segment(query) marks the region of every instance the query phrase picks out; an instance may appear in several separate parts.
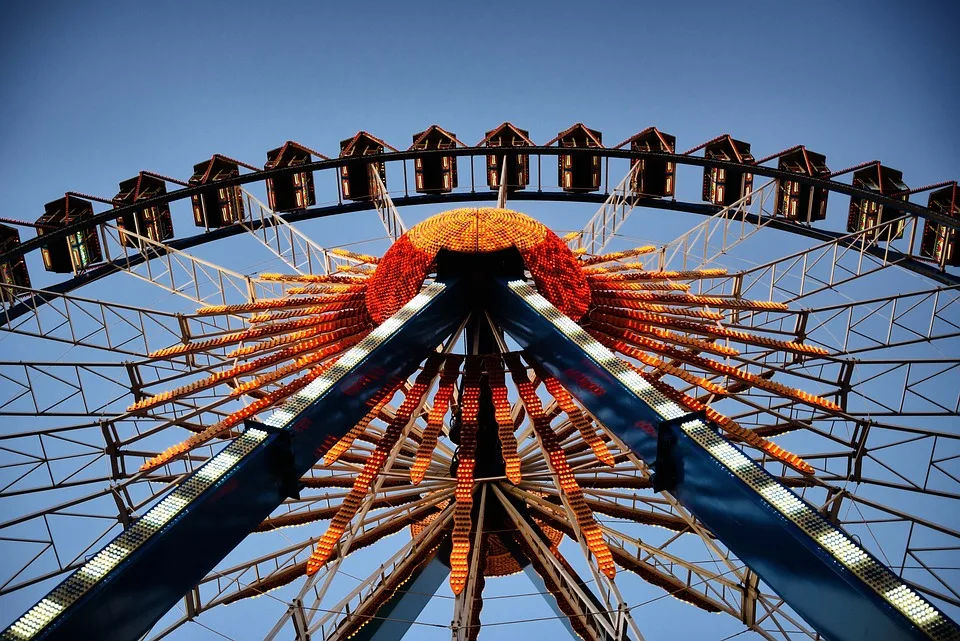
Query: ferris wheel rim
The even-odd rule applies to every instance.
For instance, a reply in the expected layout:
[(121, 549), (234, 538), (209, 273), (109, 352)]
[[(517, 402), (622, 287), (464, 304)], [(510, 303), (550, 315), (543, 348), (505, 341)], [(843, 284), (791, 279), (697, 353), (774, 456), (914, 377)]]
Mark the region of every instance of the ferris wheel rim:
[[(109, 261), (95, 265), (70, 278), (29, 294), (17, 303), (3, 309), (1, 321), (10, 322), (53, 300), (44, 293), (57, 295), (68, 294), (121, 271), (163, 257), (168, 249), (186, 250), (250, 232), (247, 226), (234, 224), (163, 242), (161, 247), (123, 258), (121, 263)], [(860, 242), (855, 234), (823, 229), (790, 221), (773, 214), (758, 215), (744, 212), (743, 219), (747, 222), (817, 241), (840, 243), (852, 248)], [(915, 273), (928, 280), (949, 287), (960, 285), (960, 275), (939, 269), (929, 261), (892, 249), (872, 245), (865, 248), (865, 252), (881, 259), (896, 263), (896, 267)], [(393, 202), (399, 209), (427, 205), (497, 201), (497, 191), (464, 193), (456, 192), (441, 194), (396, 197)], [(283, 219), (290, 224), (374, 210), (375, 206), (371, 198), (367, 200), (312, 208), (283, 213)], [(520, 191), (511, 194), (511, 199), (516, 201), (603, 204), (610, 194), (574, 193), (543, 191), (528, 192)], [(635, 207), (659, 209), (711, 217), (725, 208), (714, 205), (641, 196), (636, 202)], [(250, 221), (249, 228), (256, 230), (269, 225), (261, 221)]]
[[(894, 208), (954, 229), (960, 228), (960, 220), (954, 219), (907, 200), (903, 201), (871, 191), (857, 188), (830, 178), (824, 178), (763, 166), (758, 163), (749, 164), (691, 155), (689, 151), (682, 154), (601, 147), (559, 147), (522, 146), (518, 147), (465, 147), (445, 149), (427, 149), (387, 152), (362, 156), (366, 163), (380, 163), (448, 156), (475, 156), (502, 155), (511, 157), (520, 155), (557, 156), (568, 154), (587, 154), (608, 159), (652, 159), (684, 165), (742, 171), (748, 167), (753, 174), (779, 180), (789, 180), (810, 186), (864, 199), (870, 202)], [(85, 230), (142, 207), (172, 202), (200, 194), (208, 185), (195, 185), (176, 190), (132, 204), (115, 207), (85, 220), (74, 222), (46, 233), (46, 242), (63, 238), (74, 232)], [(215, 184), (225, 187), (244, 185), (290, 174), (328, 169), (337, 170), (357, 160), (349, 155), (290, 166), (253, 171), (247, 174), (217, 180)], [(38, 249), (45, 244), (39, 237), (27, 241), (1, 255), (0, 259), (11, 260)]]

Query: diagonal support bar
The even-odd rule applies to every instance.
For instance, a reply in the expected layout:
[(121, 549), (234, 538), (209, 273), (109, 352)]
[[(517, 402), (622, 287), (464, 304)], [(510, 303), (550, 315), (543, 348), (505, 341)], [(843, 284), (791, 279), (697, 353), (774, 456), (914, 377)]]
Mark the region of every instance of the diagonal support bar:
[(271, 209), (246, 190), (242, 189), (247, 215), (238, 221), (243, 227), (267, 249), (297, 273), (304, 274), (326, 274), (334, 272), (338, 266), (354, 264), (351, 260), (337, 255), (320, 246), (281, 215)]
[(297, 481), (346, 431), (366, 414), (370, 400), (379, 389), (412, 373), (423, 357), (459, 326), (466, 314), (461, 285), (453, 281), (428, 285), (414, 299), (338, 360), (334, 366), (294, 396), (263, 424), (251, 424), (245, 432), (183, 482), (1, 634), (2, 641), (93, 639), (104, 641), (128, 641), (142, 637), (156, 621), (214, 567), (285, 498), (298, 491)]
[(643, 460), (656, 469), (655, 489), (669, 491), (821, 634), (837, 641), (867, 638), (948, 640), (960, 637), (959, 628), (852, 539), (727, 441), (714, 427), (668, 400), (523, 281), (500, 280), (492, 289), (490, 307), (496, 321), (601, 422)]
[(568, 245), (573, 249), (585, 249), (588, 254), (600, 254), (628, 218), (639, 201), (639, 197), (632, 189), (632, 181), (640, 167), (640, 163), (636, 163), (630, 169), (599, 209), (587, 223), (582, 231), (569, 238)]
[(393, 243), (406, 232), (407, 228), (386, 188), (382, 179), (374, 164), (370, 164), (367, 169), (376, 186), (373, 196), (373, 203), (389, 237)]

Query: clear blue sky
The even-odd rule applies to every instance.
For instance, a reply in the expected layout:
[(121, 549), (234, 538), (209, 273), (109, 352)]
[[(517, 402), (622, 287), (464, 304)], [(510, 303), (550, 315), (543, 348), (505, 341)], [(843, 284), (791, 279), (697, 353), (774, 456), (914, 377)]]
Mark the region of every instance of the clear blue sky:
[[(614, 144), (651, 124), (677, 136), (681, 151), (725, 131), (752, 143), (757, 158), (801, 142), (825, 155), (834, 169), (877, 158), (902, 171), (909, 186), (960, 177), (960, 121), (957, 117), (960, 3), (948, 1), (874, 2), (691, 2), (659, 3), (488, 2), (482, 3), (308, 2), (110, 3), (24, 2), (7, 5), (0, 26), (0, 185), (4, 195), (0, 216), (35, 220), (45, 203), (71, 190), (112, 197), (119, 182), (143, 168), (186, 179), (195, 163), (217, 152), (262, 166), (266, 151), (291, 138), (334, 157), (340, 140), (363, 128), (400, 148), (409, 147), (411, 134), (436, 121), (471, 145), (501, 121), (512, 120), (541, 144), (577, 120), (603, 131), (605, 143)], [(651, 639), (667, 639), (671, 616), (686, 616), (687, 608), (669, 604), (665, 610), (644, 610), (639, 622)], [(730, 621), (704, 617), (699, 639), (714, 641), (737, 629)], [(489, 602), (484, 618), (520, 618), (527, 605)], [(497, 627), (496, 636), (509, 640), (556, 628)], [(262, 605), (229, 610), (241, 630), (244, 616)], [(450, 611), (446, 602), (430, 619), (444, 622)], [(30, 275), (43, 279), (39, 264), (33, 262)], [(179, 218), (178, 231), (186, 234), (190, 223)]]
[(530, 130), (535, 141), (544, 142), (578, 119), (602, 130), (613, 144), (651, 124), (677, 135), (682, 149), (726, 131), (751, 142), (760, 155), (800, 143), (826, 153), (832, 168), (878, 157), (903, 170), (909, 185), (960, 176), (960, 120), (956, 118), (958, 42), (956, 36), (960, 3), (927, 1), (881, 2), (806, 2), (802, 6), (763, 2), (593, 3), (310, 3), (19, 3), (8, 5), (0, 32), (0, 70), (5, 98), (0, 106), (4, 214), (34, 217), (43, 203), (71, 189), (112, 196), (117, 182), (143, 167), (186, 178), (193, 164), (217, 151), (260, 165), (266, 150), (291, 137), (335, 156), (338, 142), (362, 127), (405, 149), (412, 133), (435, 121), (475, 143), (487, 129), (507, 118)]

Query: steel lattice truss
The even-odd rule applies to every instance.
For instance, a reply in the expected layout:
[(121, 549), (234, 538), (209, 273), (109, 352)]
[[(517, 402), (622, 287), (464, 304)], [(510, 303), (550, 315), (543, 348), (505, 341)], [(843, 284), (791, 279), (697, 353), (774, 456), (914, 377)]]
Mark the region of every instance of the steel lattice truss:
[[(738, 440), (747, 454), (851, 535), (918, 592), (954, 618), (960, 610), (960, 531), (953, 515), (960, 495), (960, 442), (955, 423), (960, 411), (960, 286), (950, 271), (929, 279), (912, 242), (922, 224), (916, 212), (903, 214), (904, 239), (889, 222), (845, 235), (785, 221), (773, 213), (779, 173), (730, 206), (687, 210), (709, 214), (679, 237), (640, 239), (631, 223), (666, 203), (637, 192), (635, 164), (582, 231), (565, 238), (586, 262), (613, 249), (627, 252), (595, 263), (626, 275), (632, 266), (671, 275), (658, 282), (689, 285), (685, 295), (717, 299), (696, 309), (720, 311), (723, 328), (766, 337), (777, 344), (736, 341), (688, 332), (652, 361), (625, 354), (641, 372), (757, 436)], [(262, 383), (236, 391), (249, 378), (231, 377), (207, 386), (199, 382), (237, 362), (224, 338), (248, 328), (248, 311), (204, 312), (211, 306), (236, 306), (295, 295), (299, 282), (255, 275), (245, 265), (221, 266), (192, 249), (203, 241), (160, 241), (118, 228), (112, 221), (99, 225), (105, 264), (91, 268), (115, 283), (164, 296), (157, 308), (72, 292), (84, 279), (61, 289), (3, 286), (17, 293), (0, 314), (5, 343), (26, 346), (0, 365), (0, 505), (1, 600), (22, 611), (142, 515), (176, 484), (211, 459), (243, 426), (234, 424), (185, 453), (145, 467), (177, 442), (201, 434), (301, 375), (278, 360), (256, 370)], [(668, 492), (654, 491), (649, 468), (600, 423), (591, 441), (555, 390), (541, 389), (542, 419), (507, 368), (504, 378), (510, 421), (516, 429), (519, 481), (493, 478), (473, 500), (497, 508), (515, 533), (507, 544), (484, 530), (482, 515), (467, 533), (469, 545), (486, 553), (472, 555), (446, 634), (475, 639), (484, 595), (484, 565), (501, 561), (493, 548), (519, 549), (573, 631), (587, 638), (642, 638), (635, 586), (649, 585), (698, 609), (727, 614), (764, 639), (817, 638), (817, 634)], [(307, 577), (308, 560), (366, 462), (384, 440), (417, 375), (383, 402), (338, 456), (319, 461), (304, 478), (301, 496), (287, 500), (150, 632), (148, 639), (175, 638), (195, 624), (215, 626), (223, 605), (256, 602), (273, 616), (264, 638), (346, 638), (368, 623), (414, 572), (432, 562), (435, 547), (455, 528), (457, 478), (449, 472), (457, 455), (447, 419), (418, 486), (408, 482), (431, 419), (433, 391), (421, 401), (325, 563)], [(230, 233), (247, 235), (279, 271), (304, 277), (367, 276), (375, 263), (358, 251), (322, 247), (298, 227), (305, 213), (278, 214), (244, 190), (245, 214)], [(614, 581), (604, 574), (545, 456), (539, 419), (555, 434), (615, 566), (621, 570)], [(391, 243), (407, 230), (395, 205), (413, 199), (406, 189), (389, 194), (379, 172), (371, 171), (372, 199), (354, 209), (374, 208)], [(352, 562), (351, 551), (386, 549), (367, 576), (346, 580), (339, 572)], [(130, 408), (159, 393), (192, 385), (199, 389), (148, 407)], [(702, 368), (706, 356), (749, 375), (749, 380)], [(764, 444), (773, 441), (812, 467), (808, 474)], [(820, 404), (780, 392), (768, 380), (826, 399)], [(508, 198), (507, 155), (495, 197)], [(472, 185), (451, 191), (451, 202), (477, 196)], [(783, 302), (775, 308), (735, 304), (748, 300)], [(661, 305), (680, 288), (655, 294), (648, 302)], [(20, 361), (33, 344), (46, 360)], [(624, 339), (611, 324), (601, 332), (605, 340)], [(453, 338), (443, 347), (453, 355), (463, 350)], [(770, 238), (785, 238), (785, 249), (769, 247)], [(201, 345), (164, 356), (161, 349)], [(807, 351), (782, 349), (784, 344), (810, 346)], [(541, 384), (536, 371), (525, 368), (530, 381)], [(554, 148), (534, 148), (549, 159)]]

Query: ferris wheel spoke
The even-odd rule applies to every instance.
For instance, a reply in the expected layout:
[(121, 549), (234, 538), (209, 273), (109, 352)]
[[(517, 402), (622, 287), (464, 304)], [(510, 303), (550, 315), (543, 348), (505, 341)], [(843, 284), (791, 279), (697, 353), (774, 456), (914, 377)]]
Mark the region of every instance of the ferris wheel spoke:
[[(277, 529), (304, 525), (330, 519), (339, 508), (339, 504), (349, 493), (325, 494), (318, 496), (307, 496), (300, 499), (286, 501), (281, 507), (287, 509), (279, 514), (266, 518), (254, 531), (260, 533), (273, 531)], [(421, 500), (426, 493), (446, 488), (449, 483), (445, 484), (427, 481), (416, 488), (397, 486), (382, 488), (377, 497), (372, 501), (370, 510), (392, 507), (397, 507)]]
[(618, 564), (649, 583), (666, 591), (669, 595), (709, 612), (726, 612), (734, 616), (739, 616), (743, 608), (742, 596), (744, 592), (736, 574), (720, 572), (706, 564), (692, 563), (664, 549), (647, 544), (605, 524), (604, 531), (614, 542), (612, 549)]
[[(425, 365), (416, 379), (421, 388), (406, 398), (402, 407), (409, 405), (411, 410), (406, 419), (402, 419), (399, 408), (391, 422), (391, 428), (398, 429), (397, 437), (383, 449), (385, 458), (378, 467), (375, 479), (368, 480), (366, 495), (359, 504), (350, 506), (342, 505), (337, 518), (345, 513), (349, 516), (346, 523), (342, 528), (333, 520), (311, 556), (307, 566), (308, 578), (297, 597), (301, 601), (311, 588), (314, 593), (314, 606), (304, 613), (304, 625), (311, 625), (318, 608), (338, 571), (344, 558), (349, 552), (363, 525), (375, 497), (386, 480), (384, 475), (390, 473), (398, 457), (404, 438), (414, 423), (413, 416), (423, 406), (425, 394), (434, 384), (441, 359), (434, 359), (432, 370), (428, 373)], [(319, 569), (324, 575), (322, 584), (318, 589), (315, 585)], [(282, 619), (267, 637), (272, 638), (284, 624)], [(358, 476), (350, 491), (355, 493), (361, 481)], [(367, 472), (368, 463), (364, 462), (363, 473)], [(336, 558), (332, 558), (334, 551), (339, 551)]]
[[(594, 513), (634, 522), (643, 525), (653, 525), (680, 533), (692, 532), (688, 522), (674, 513), (670, 504), (655, 495), (640, 495), (621, 490), (588, 488), (583, 481), (585, 494), (591, 495), (585, 498), (585, 503)], [(562, 507), (559, 494), (541, 485), (526, 482), (519, 485), (520, 489), (542, 495), (553, 505)]]
[[(623, 638), (626, 622), (617, 607), (611, 608), (602, 604), (599, 600), (586, 586), (586, 582), (580, 578), (569, 564), (560, 561), (559, 555), (552, 552), (545, 541), (542, 532), (520, 514), (507, 494), (516, 495), (522, 502), (532, 496), (513, 487), (493, 485), (492, 490), (502, 505), (509, 520), (516, 528), (515, 540), (527, 556), (535, 570), (540, 576), (577, 633), (586, 639)], [(559, 526), (569, 535), (574, 535), (577, 528), (562, 517), (554, 516), (553, 511), (537, 512)], [(643, 636), (636, 631), (636, 637), (642, 640)]]
[(280, 214), (272, 210), (245, 189), (240, 189), (246, 204), (244, 211), (245, 215), (238, 220), (239, 224), (254, 238), (297, 274), (327, 274), (335, 272), (341, 266), (352, 266), (354, 262), (321, 247)]
[[(42, 499), (33, 501), (30, 507), (39, 508), (32, 512), (6, 514), (0, 525), (0, 552), (12, 559), (17, 557), (18, 546), (43, 547), (29, 561), (0, 579), (0, 595), (20, 590), (65, 574), (84, 564), (86, 557), (117, 532), (117, 527), (128, 527), (135, 519), (135, 514), (150, 505), (170, 488), (165, 479), (125, 479), (116, 484), (110, 479), (89, 479), (73, 483), (65, 482), (64, 487), (81, 488), (89, 484), (98, 488), (64, 502), (52, 504)], [(46, 489), (57, 489), (56, 485), (50, 488), (37, 488), (7, 494), (11, 496), (30, 494)], [(35, 532), (39, 530), (44, 534), (25, 538), (20, 532)], [(98, 523), (109, 522), (108, 526), (101, 530)]]
[[(145, 430), (138, 430), (138, 432), (118, 441), (119, 446), (126, 447), (157, 434), (162, 433), (175, 426), (182, 426), (194, 431), (205, 429), (206, 423), (205, 417), (210, 418), (210, 424), (216, 424), (226, 416), (230, 414), (229, 408), (222, 409), (225, 405), (238, 402), (238, 399), (227, 396), (210, 395), (209, 397), (202, 396), (187, 400), (176, 400), (169, 404), (171, 408), (165, 411), (152, 413), (144, 412), (145, 416), (156, 418), (158, 423)], [(225, 438), (231, 436), (233, 430), (225, 428), (219, 436)], [(211, 402), (204, 404), (200, 403), (207, 398), (213, 398)], [(136, 416), (136, 412), (129, 415)]]
[[(409, 430), (405, 433), (403, 451), (407, 456), (411, 455), (415, 456), (417, 448), (422, 441), (425, 424), (423, 420), (429, 412), (431, 407), (427, 402), (423, 406), (414, 418)], [(453, 450), (442, 440), (438, 440), (433, 452), (430, 466), (442, 465), (448, 467), (452, 461), (454, 454)], [(381, 411), (382, 417), (388, 421), (392, 419), (397, 409), (388, 404)], [(371, 431), (377, 434), (377, 439), (383, 435), (384, 429), (374, 424)], [(367, 441), (374, 445), (379, 444), (372, 439)]]
[[(403, 439), (417, 446), (422, 442), (427, 418), (432, 408), (432, 403), (424, 402), (414, 413), (413, 420), (403, 435)], [(433, 451), (433, 456), (431, 460), (431, 466), (438, 464), (449, 466), (454, 456), (454, 451), (443, 440), (438, 439)], [(393, 420), (398, 409), (389, 403), (381, 409), (381, 416), (387, 421)], [(401, 389), (406, 394), (412, 384), (410, 379), (406, 379)], [(451, 345), (457, 341), (459, 332), (456, 332), (447, 344)], [(373, 426), (382, 434), (383, 428)], [(416, 447), (413, 447), (415, 455)]]
[[(97, 417), (104, 421), (118, 420), (129, 415), (126, 408), (131, 397), (138, 398), (145, 386), (166, 384), (209, 369), (198, 364), (192, 371), (163, 363), (156, 364), (139, 361), (121, 363), (88, 361), (68, 362), (40, 362), (19, 361), (15, 362), (0, 362), (0, 416), (41, 417), (45, 419), (52, 417)], [(9, 434), (3, 434), (0, 438), (9, 438)]]
[[(226, 305), (239, 302), (248, 302), (262, 298), (273, 298), (284, 295), (284, 283), (252, 278), (175, 248), (168, 244), (124, 230), (111, 223), (104, 223), (101, 228), (103, 232), (105, 256), (110, 265), (141, 280), (201, 305)], [(121, 241), (121, 234), (136, 240), (136, 245), (131, 247)]]
[(384, 183), (379, 171), (371, 164), (366, 167), (374, 187), (372, 197), (373, 204), (388, 236), (393, 242), (408, 231)]
[[(687, 527), (698, 536), (705, 548), (714, 559), (726, 566), (726, 572), (740, 573), (741, 569), (732, 556), (702, 523), (701, 523), (668, 492), (660, 492), (660, 496), (670, 507), (671, 512), (681, 518), (687, 523)], [(627, 454), (627, 459), (633, 466), (636, 475), (652, 487), (651, 474), (649, 467), (626, 447), (617, 436), (600, 423), (598, 423), (620, 450)], [(786, 477), (782, 479), (789, 486), (791, 480), (799, 480), (795, 477)]]
[[(772, 409), (789, 408), (796, 418), (809, 421), (814, 418), (833, 417), (853, 421), (861, 420), (880, 421), (894, 417), (909, 418), (956, 417), (960, 411), (960, 397), (956, 391), (942, 384), (960, 368), (960, 360), (950, 358), (934, 359), (906, 359), (892, 360), (861, 360), (837, 363), (838, 367), (809, 364), (793, 370), (787, 369), (785, 373), (792, 376), (796, 374), (802, 379), (819, 381), (819, 386), (825, 395), (837, 397), (843, 412), (799, 408), (791, 399), (781, 399), (741, 387), (719, 400), (731, 400), (756, 399), (756, 403)], [(876, 393), (877, 389), (892, 390), (885, 397)]]
[(755, 612), (756, 619), (751, 629), (770, 639), (781, 639), (785, 641), (794, 641), (798, 635), (816, 640), (821, 638), (816, 632), (811, 630), (795, 616), (786, 612), (786, 603), (775, 595), (759, 593), (756, 599), (756, 606), (755, 610), (760, 609), (759, 615)]
[[(612, 191), (607, 199), (585, 225), (581, 231), (570, 234), (565, 239), (570, 249), (581, 249), (592, 255), (601, 254), (608, 243), (616, 237), (619, 230), (629, 217), (638, 203), (638, 196), (633, 189), (636, 175), (641, 165), (635, 163)], [(500, 178), (501, 200), (506, 201), (506, 180)], [(503, 169), (505, 173), (507, 163), (503, 162)]]
[(956, 311), (960, 303), (960, 286), (953, 285), (906, 292), (896, 291), (883, 296), (860, 299), (834, 304), (817, 304), (790, 315), (779, 313), (757, 312), (741, 315), (738, 321), (752, 328), (775, 328), (779, 330), (790, 329), (801, 334), (810, 342), (849, 356), (926, 343), (936, 343), (960, 337), (960, 326), (956, 319)]
[[(647, 503), (634, 495), (625, 495), (621, 493), (610, 493), (605, 498), (613, 500), (587, 500), (587, 504), (595, 513), (602, 514), (619, 519), (629, 520), (642, 525), (651, 525), (660, 527), (680, 533), (691, 532), (688, 523), (682, 518), (659, 509), (638, 507), (637, 504), (644, 507)], [(592, 494), (600, 494), (602, 491), (593, 491)]]
[[(730, 597), (729, 589), (738, 590), (738, 583), (712, 570), (698, 567), (661, 549), (650, 546), (624, 534), (607, 524), (600, 527), (608, 537), (611, 552), (617, 565), (639, 576), (646, 582), (667, 591), (669, 595), (709, 612), (728, 611), (736, 616), (739, 611), (724, 607), (722, 599)], [(563, 522), (563, 515), (554, 510), (552, 514), (546, 509), (547, 505), (541, 501), (530, 503), (538, 513), (558, 528), (572, 536), (569, 521)], [(625, 547), (631, 542), (637, 549), (636, 554), (630, 554)], [(722, 584), (719, 590), (710, 583), (715, 580), (720, 580)], [(600, 507), (591, 502), (591, 509)], [(658, 524), (672, 529), (670, 525)], [(686, 579), (679, 578), (682, 573)], [(595, 510), (602, 513), (602, 509)]]
[[(218, 606), (230, 604), (250, 598), (262, 596), (304, 577), (307, 557), (318, 538), (310, 538), (301, 542), (293, 543), (264, 555), (227, 568), (212, 570), (185, 598), (185, 615), (160, 632), (146, 637), (151, 641), (157, 641), (187, 623)], [(399, 531), (431, 513), (440, 513), (438, 505), (449, 499), (453, 491), (442, 491), (417, 505), (407, 505), (369, 515), (363, 522), (362, 531), (357, 534), (352, 546), (354, 551), (374, 544), (381, 539)], [(279, 631), (291, 614), (288, 608), (275, 629)], [(402, 552), (411, 550), (415, 541), (411, 540), (395, 557), (402, 557)], [(293, 602), (302, 603), (303, 594)], [(334, 558), (338, 557), (340, 551), (334, 550)], [(443, 519), (435, 519), (432, 523)]]
[[(146, 357), (154, 344), (171, 341), (180, 342), (188, 339), (189, 326), (185, 325), (177, 314), (145, 307), (124, 305), (43, 290), (17, 287), (23, 298), (16, 305), (9, 305), (5, 299), (0, 305), (0, 330), (12, 334), (96, 349), (137, 357)], [(6, 283), (3, 287), (15, 287)]]
[[(908, 260), (909, 256), (890, 247), (896, 224), (882, 228), (886, 235), (876, 233), (877, 226), (841, 236), (812, 247), (768, 262), (732, 275), (729, 279), (719, 280), (712, 287), (713, 291), (728, 291), (739, 297), (762, 292), (770, 298), (786, 302), (797, 302), (827, 290), (835, 290), (845, 285), (877, 273)], [(911, 225), (916, 225), (916, 218), (910, 218)]]
[[(943, 496), (955, 496), (951, 490), (959, 483), (955, 473), (948, 469), (954, 458), (958, 434), (927, 430), (918, 425), (906, 426), (893, 425), (872, 419), (866, 413), (863, 418), (814, 415), (799, 423), (794, 419), (795, 409), (790, 404), (766, 407), (751, 403), (751, 411), (735, 415), (737, 420), (756, 423), (756, 432), (770, 435), (801, 429), (821, 437), (825, 443), (833, 443), (844, 447), (843, 452), (827, 456), (816, 452), (804, 455), (809, 462), (839, 459), (845, 462), (845, 468), (831, 473), (827, 471), (833, 466), (822, 465), (824, 478), (841, 478), (859, 483), (872, 483), (898, 489), (926, 492)], [(875, 474), (878, 470), (887, 480), (872, 477), (863, 471), (865, 462), (871, 463)], [(910, 462), (911, 474), (905, 472), (904, 462)], [(777, 422), (771, 424), (763, 415), (773, 416)], [(923, 458), (918, 458), (917, 453), (920, 449), (928, 453)], [(738, 397), (741, 403), (750, 403), (745, 397)]]
[[(308, 607), (305, 634), (314, 634), (320, 631), (322, 638), (348, 638), (373, 615), (379, 607), (384, 604), (417, 567), (426, 562), (441, 538), (447, 534), (452, 526), (453, 512), (453, 503), (444, 508), (393, 555), (382, 564), (379, 572), (374, 572), (343, 597), (340, 602), (330, 608), (320, 609), (325, 590), (313, 589), (312, 605)], [(417, 516), (412, 516), (406, 519), (394, 519), (390, 526), (394, 532), (413, 523)], [(331, 570), (326, 569), (329, 578)], [(312, 619), (318, 614), (317, 621)]]
[(456, 594), (452, 621), (453, 641), (476, 641), (480, 631), (480, 615), (483, 605), (484, 576), (487, 563), (487, 552), (486, 548), (487, 536), (484, 527), (487, 500), (494, 501), (496, 497), (488, 497), (488, 484), (484, 483), (479, 488), (480, 495), (478, 517), (473, 526), (474, 530), (469, 555), (469, 566), (465, 584), (461, 592)]
[(741, 199), (727, 206), (659, 248), (658, 269), (663, 270), (673, 269), (692, 270), (710, 266), (717, 259), (728, 254), (736, 247), (767, 227), (775, 218), (768, 213), (768, 204), (774, 199), (777, 181), (771, 180), (744, 195)]
[(184, 615), (172, 622), (160, 631), (146, 636), (149, 641), (158, 641), (188, 623), (219, 605), (231, 604), (244, 599), (263, 596), (295, 581), (303, 576), (306, 561), (297, 562), (298, 556), (308, 555), (313, 538), (274, 550), (268, 554), (225, 569), (214, 570), (184, 597)]
[[(767, 639), (793, 639), (782, 628), (778, 635), (763, 627), (763, 622), (776, 609), (768, 607), (772, 598), (782, 603), (778, 598), (764, 593), (755, 573), (745, 567), (730, 555), (694, 563), (687, 557), (671, 553), (668, 548), (674, 538), (658, 546), (648, 544), (609, 525), (604, 525), (604, 532), (615, 541), (613, 548), (618, 564), (652, 584), (667, 591), (669, 595), (709, 612), (724, 612), (741, 620), (750, 629)], [(798, 626), (790, 618), (795, 629), (808, 635), (813, 636), (804, 626)], [(758, 617), (758, 606), (762, 613)]]

